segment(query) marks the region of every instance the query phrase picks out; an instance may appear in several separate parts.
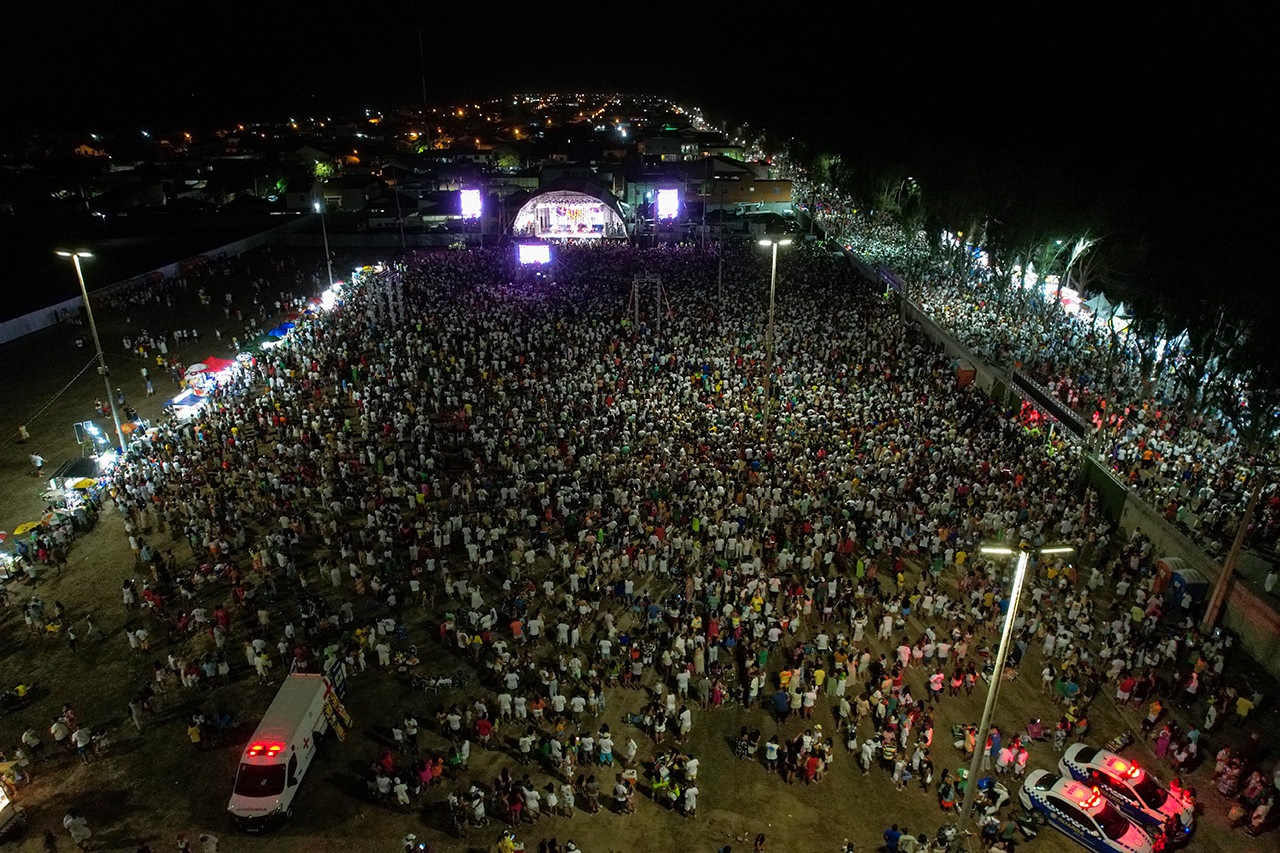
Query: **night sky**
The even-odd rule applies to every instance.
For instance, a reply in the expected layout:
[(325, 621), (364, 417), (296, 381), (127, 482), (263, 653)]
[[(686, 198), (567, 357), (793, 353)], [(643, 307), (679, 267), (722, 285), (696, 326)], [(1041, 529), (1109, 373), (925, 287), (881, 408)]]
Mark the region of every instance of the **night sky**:
[(1167, 234), (1186, 227), (1213, 253), (1239, 255), (1261, 234), (1263, 186), (1274, 170), (1263, 151), (1271, 111), (1264, 12), (1215, 6), (1212, 15), (1174, 18), (1165, 7), (1148, 17), (1070, 6), (988, 19), (967, 4), (940, 14), (922, 4), (897, 13), (850, 4), (760, 7), (744, 4), (707, 11), (680, 4), (590, 4), (581, 15), (546, 11), (537, 4), (444, 4), (401, 1), (343, 4), (237, 0), (212, 4), (39, 2), (6, 6), (0, 55), (7, 132), (29, 128), (100, 129), (194, 125), (279, 116), (289, 112), (338, 113), (365, 106), (384, 108), (421, 101), (418, 31), (423, 37), (429, 102), (444, 103), (521, 91), (622, 90), (667, 96), (789, 136), (858, 148), (946, 176), (952, 170), (1025, 183), (1046, 198), (1123, 198), (1125, 216), (1158, 220)]

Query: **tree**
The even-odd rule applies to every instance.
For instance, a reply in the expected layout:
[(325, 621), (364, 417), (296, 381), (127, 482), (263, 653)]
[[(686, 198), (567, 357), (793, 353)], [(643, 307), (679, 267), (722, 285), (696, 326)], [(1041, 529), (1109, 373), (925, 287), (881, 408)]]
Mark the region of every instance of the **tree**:
[(314, 176), (317, 181), (329, 181), (334, 175), (336, 170), (332, 163), (321, 161), (317, 161), (314, 166), (313, 171)]
[(500, 142), (494, 145), (494, 155), (496, 167), (502, 169), (518, 169), (524, 164), (518, 146), (508, 142)]
[(1244, 325), (1237, 321), (1225, 305), (1212, 303), (1203, 294), (1198, 296), (1178, 312), (1186, 330), (1180, 339), (1181, 344), (1172, 355), (1176, 360), (1176, 379), (1184, 397), (1184, 415), (1188, 419), (1205, 412), (1206, 407), (1210, 405), (1220, 384), (1232, 378), (1228, 371), (1232, 367), (1236, 350), (1246, 342), (1248, 334)]

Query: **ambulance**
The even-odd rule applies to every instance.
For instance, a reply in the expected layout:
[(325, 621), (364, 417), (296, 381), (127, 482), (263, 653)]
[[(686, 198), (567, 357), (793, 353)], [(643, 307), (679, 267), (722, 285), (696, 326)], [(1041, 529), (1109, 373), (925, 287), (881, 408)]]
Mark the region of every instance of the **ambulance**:
[(242, 753), (228, 809), (234, 826), (246, 832), (262, 831), (275, 825), (292, 815), (300, 785), (316, 754), (318, 740), (329, 731), (336, 714), (345, 715), (329, 680), (320, 674), (299, 674), (287, 677)]

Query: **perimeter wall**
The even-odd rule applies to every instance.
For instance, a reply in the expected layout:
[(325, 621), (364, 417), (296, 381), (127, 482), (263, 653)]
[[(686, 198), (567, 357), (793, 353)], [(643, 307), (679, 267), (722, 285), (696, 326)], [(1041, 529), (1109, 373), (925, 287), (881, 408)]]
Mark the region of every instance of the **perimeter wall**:
[[(147, 281), (157, 276), (166, 278), (177, 276), (184, 263), (199, 257), (220, 255), (236, 255), (267, 244), (278, 244), (284, 241), (285, 236), (302, 227), (310, 217), (296, 217), (279, 226), (209, 250), (193, 257), (172, 263), (91, 291), (89, 295), (91, 299)], [(80, 314), (82, 310), (82, 300), (77, 297), (0, 323), (0, 345), (48, 327)]]

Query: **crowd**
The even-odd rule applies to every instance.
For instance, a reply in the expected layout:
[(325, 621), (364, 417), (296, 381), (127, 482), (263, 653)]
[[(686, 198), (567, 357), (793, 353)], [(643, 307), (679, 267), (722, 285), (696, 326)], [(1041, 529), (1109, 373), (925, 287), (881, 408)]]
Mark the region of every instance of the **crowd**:
[[(975, 267), (961, 287), (948, 272), (927, 262), (929, 254), (886, 222), (847, 222), (846, 232), (861, 255), (911, 278), (912, 296), (925, 312), (976, 355), (996, 366), (1018, 368), (1093, 427), (1092, 446), (1131, 487), (1167, 518), (1217, 554), (1234, 536), (1254, 483), (1245, 474), (1247, 453), (1229, 420), (1216, 408), (1190, 403), (1183, 362), (1190, 357), (1185, 341), (1170, 341), (1157, 359), (1143, 352), (1151, 343), (1140, 343), (1141, 335), (1112, 330), (1111, 317), (1100, 317), (1087, 310), (1070, 313), (1059, 302), (1045, 299), (1038, 288), (1023, 289), (994, 279), (984, 267)], [(1260, 546), (1274, 545), (1280, 534), (1280, 483), (1266, 481), (1247, 542)]]
[[(955, 780), (934, 770), (937, 711), (985, 677), (1010, 677), (1034, 654), (1061, 710), (1062, 736), (1084, 737), (1090, 700), (1106, 685), (1129, 686), (1129, 696), (1237, 701), (1222, 676), (1231, 641), (1200, 634), (1181, 601), (1165, 601), (1145, 541), (1116, 542), (1093, 493), (1076, 488), (1077, 450), (1032, 433), (1014, 413), (956, 382), (955, 367), (840, 259), (799, 249), (781, 262), (775, 358), (763, 353), (767, 265), (747, 248), (725, 245), (725, 299), (716, 299), (716, 252), (692, 247), (567, 246), (544, 274), (515, 269), (495, 250), (423, 254), (348, 286), (337, 308), (312, 313), (281, 343), (235, 370), (197, 417), (138, 439), (111, 487), (146, 579), (122, 587), (134, 653), (157, 659), (136, 703), (250, 673), (268, 684), (285, 670), (407, 671), (412, 690), (418, 663), (407, 624), (427, 621), (441, 650), (480, 676), (432, 710), (404, 706), (382, 720), (389, 747), (368, 765), (369, 796), (402, 809), (443, 785), (458, 832), (497, 816), (514, 824), (606, 806), (625, 816), (640, 794), (695, 819), (699, 758), (685, 746), (693, 726), (726, 705), (768, 707), (794, 731), (786, 738), (742, 730), (733, 749), (790, 783), (820, 784), (843, 748), (869, 774), (878, 764), (899, 790), (922, 788), (949, 808)], [(1008, 594), (1010, 566), (978, 554), (988, 542), (1072, 545), (1073, 558), (1034, 562), (1008, 673), (989, 673), (989, 653)], [(628, 312), (628, 289), (641, 271), (661, 278), (670, 304), (662, 318)], [(501, 750), (520, 768), (474, 779), (468, 765), (474, 749)], [(642, 711), (613, 732), (605, 714), (619, 691), (643, 691)], [(1026, 767), (1021, 741), (987, 743), (997, 773)], [(162, 531), (190, 544), (191, 560), (151, 549), (144, 531)], [(766, 428), (760, 405), (768, 385), (775, 400)], [(1169, 751), (1199, 738), (1169, 730)], [(446, 748), (427, 748), (421, 735), (431, 726)], [(198, 744), (207, 720), (191, 719), (187, 734)]]

